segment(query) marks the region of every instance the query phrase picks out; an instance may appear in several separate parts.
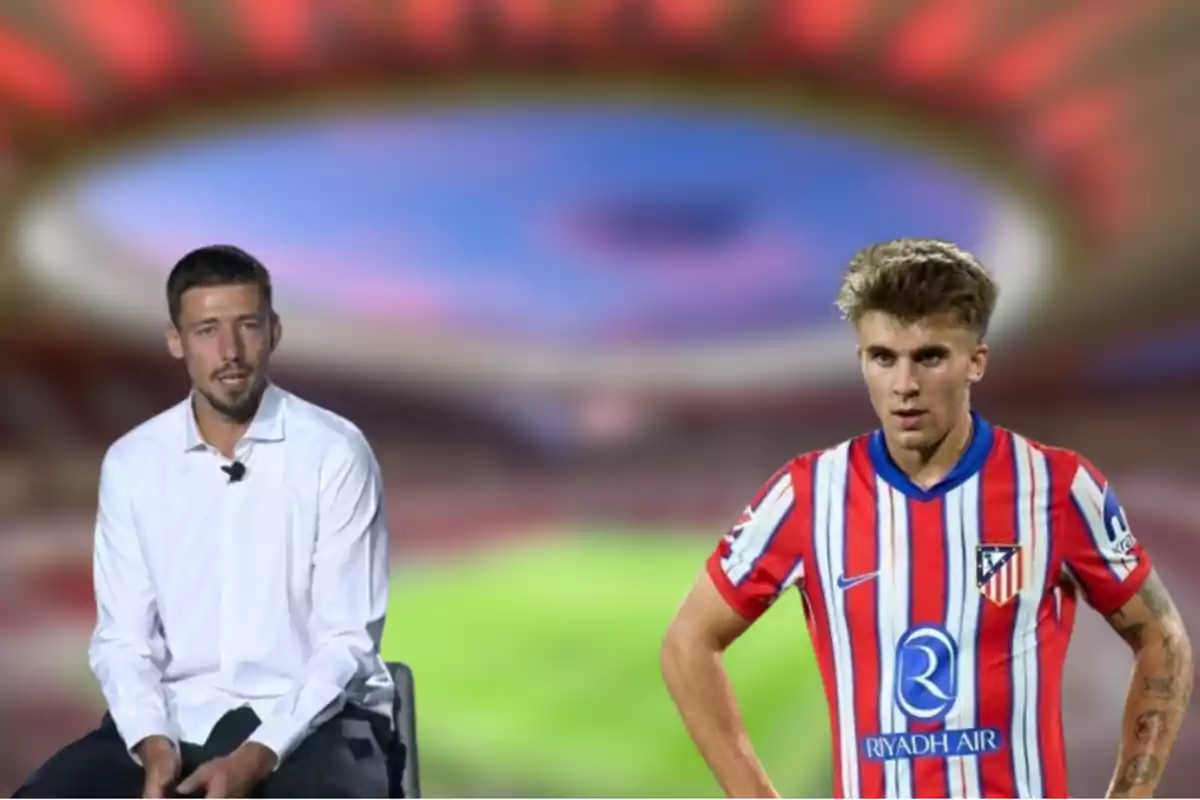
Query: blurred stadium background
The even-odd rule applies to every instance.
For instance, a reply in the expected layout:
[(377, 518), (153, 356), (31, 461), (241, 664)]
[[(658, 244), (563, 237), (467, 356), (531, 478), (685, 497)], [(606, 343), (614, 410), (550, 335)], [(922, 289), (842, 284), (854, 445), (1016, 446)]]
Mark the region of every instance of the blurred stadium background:
[[(856, 378), (851, 342), (830, 305), (842, 264), (863, 243), (898, 235), (947, 236), (982, 253), (1005, 285), (990, 377), (978, 403), (990, 417), (1045, 441), (1084, 450), (1118, 485), (1130, 517), (1191, 620), (1197, 616), (1200, 341), (1197, 158), (1200, 3), (907, 0), (8, 0), (0, 8), (0, 519), (0, 790), (9, 791), (52, 750), (93, 726), (103, 706), (84, 662), (91, 622), (90, 539), (99, 459), (110, 440), (183, 396), (185, 376), (162, 352), (165, 272), (185, 250), (219, 240), (257, 253), (274, 272), (285, 331), (277, 381), (356, 420), (373, 440), (389, 485), (396, 581), (385, 655), (414, 665), (427, 795), (710, 796), (717, 789), (686, 739), (658, 679), (657, 647), (666, 622), (707, 553), (762, 480), (790, 455), (858, 432), (873, 422)], [(829, 793), (827, 720), (796, 604), (781, 604), (730, 656), (753, 738), (784, 793)], [(1086, 613), (1070, 653), (1066, 715), (1074, 795), (1101, 795), (1111, 771), (1130, 659), (1095, 614)], [(1189, 796), (1200, 779), (1200, 730), (1189, 718), (1159, 796)]]

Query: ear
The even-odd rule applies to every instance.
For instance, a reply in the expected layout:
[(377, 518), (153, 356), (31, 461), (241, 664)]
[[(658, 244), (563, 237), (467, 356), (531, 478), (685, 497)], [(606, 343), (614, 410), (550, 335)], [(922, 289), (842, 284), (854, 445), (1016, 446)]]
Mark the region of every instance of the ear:
[(184, 352), (181, 334), (174, 324), (170, 324), (167, 328), (165, 336), (167, 348), (172, 357), (178, 360), (184, 359)]
[(272, 313), (271, 320), (271, 343), (270, 350), (272, 354), (279, 345), (282, 338), (282, 325), (278, 314)]
[(968, 379), (969, 383), (974, 384), (982, 380), (987, 368), (989, 353), (989, 349), (987, 345), (983, 343), (979, 343), (974, 350), (971, 357), (970, 369), (968, 375)]

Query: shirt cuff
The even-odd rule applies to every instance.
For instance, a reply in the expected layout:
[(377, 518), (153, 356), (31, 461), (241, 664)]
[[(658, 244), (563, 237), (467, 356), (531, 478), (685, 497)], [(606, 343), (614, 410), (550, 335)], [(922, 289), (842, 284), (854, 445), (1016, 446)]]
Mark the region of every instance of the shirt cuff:
[(345, 706), (345, 699), (339, 698), (310, 719), (304, 715), (296, 713), (277, 715), (273, 715), (259, 725), (246, 741), (257, 743), (271, 750), (277, 757), (275, 769), (313, 732), (337, 715)]
[(1095, 611), (1103, 616), (1107, 616), (1119, 610), (1136, 595), (1150, 574), (1152, 565), (1148, 557), (1143, 555), (1131, 574), (1121, 583), (1110, 589), (1108, 585), (1103, 586), (1106, 590), (1103, 595), (1093, 592), (1089, 597)]
[(753, 622), (765, 613), (765, 607), (756, 603), (742, 595), (732, 583), (728, 576), (720, 566), (719, 557), (710, 557), (706, 564), (706, 568), (710, 578), (718, 592), (730, 607), (747, 621)]
[(142, 761), (135, 751), (135, 747), (145, 739), (151, 736), (161, 736), (167, 738), (179, 753), (179, 746), (174, 734), (166, 720), (152, 716), (144, 716), (126, 717), (118, 721), (113, 716), (120, 734), (126, 745), (127, 751), (135, 763), (143, 767)]
[(297, 726), (292, 720), (275, 718), (264, 722), (251, 734), (247, 741), (257, 743), (271, 750), (277, 757), (275, 768), (276, 770), (283, 761), (309, 733), (309, 725)]

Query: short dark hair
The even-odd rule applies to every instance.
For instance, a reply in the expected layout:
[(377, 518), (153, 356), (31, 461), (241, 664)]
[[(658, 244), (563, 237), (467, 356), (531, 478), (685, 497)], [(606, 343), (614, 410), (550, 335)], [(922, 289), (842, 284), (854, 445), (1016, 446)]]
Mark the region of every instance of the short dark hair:
[(189, 290), (197, 287), (231, 285), (257, 285), (267, 309), (272, 307), (272, 287), (269, 272), (255, 257), (234, 245), (209, 245), (189, 252), (175, 264), (168, 278), (166, 287), (168, 308), (172, 323), (178, 327), (183, 295)]
[(845, 275), (836, 303), (845, 318), (855, 324), (868, 312), (878, 311), (893, 315), (908, 324), (926, 316), (949, 312), (981, 338), (986, 335), (998, 298), (998, 286), (991, 274), (972, 253), (950, 242), (932, 239), (906, 238), (875, 244), (856, 253)]

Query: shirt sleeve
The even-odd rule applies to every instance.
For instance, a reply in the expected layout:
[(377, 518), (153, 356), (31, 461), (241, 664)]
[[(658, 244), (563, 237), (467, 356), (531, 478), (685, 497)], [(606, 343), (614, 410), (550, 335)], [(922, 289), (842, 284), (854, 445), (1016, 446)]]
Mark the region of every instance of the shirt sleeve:
[(388, 597), (388, 538), (380, 468), (367, 443), (360, 436), (335, 449), (322, 466), (317, 537), (313, 568), (312, 607), (309, 629), (313, 652), (293, 690), (286, 694), (250, 738), (274, 751), (281, 763), (317, 726), (337, 713), (344, 706), (346, 689), (353, 681), (370, 677), (378, 665)]
[(806, 495), (803, 488), (807, 485), (799, 475), (804, 472), (804, 464), (796, 460), (777, 471), (757, 492), (738, 520), (723, 537), (707, 560), (707, 572), (721, 595), (735, 611), (752, 622), (762, 615), (784, 591), (799, 582), (803, 575), (802, 539), (803, 515), (797, 513), (797, 485), (801, 486), (801, 499)]
[(93, 558), (93, 574), (97, 619), (89, 650), (89, 662), (117, 728), (135, 761), (134, 746), (150, 735), (166, 736), (178, 744), (178, 736), (170, 722), (162, 686), (162, 670), (155, 661), (153, 644), (159, 624), (157, 600), (134, 524), (131, 479), (123, 470), (119, 457), (110, 449), (102, 461)]
[(1122, 506), (1111, 484), (1089, 461), (1080, 457), (1072, 478), (1065, 516), (1064, 570), (1082, 588), (1087, 602), (1101, 614), (1112, 614), (1134, 596), (1151, 570), (1150, 558), (1133, 534)]

